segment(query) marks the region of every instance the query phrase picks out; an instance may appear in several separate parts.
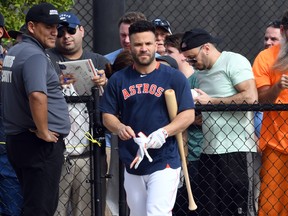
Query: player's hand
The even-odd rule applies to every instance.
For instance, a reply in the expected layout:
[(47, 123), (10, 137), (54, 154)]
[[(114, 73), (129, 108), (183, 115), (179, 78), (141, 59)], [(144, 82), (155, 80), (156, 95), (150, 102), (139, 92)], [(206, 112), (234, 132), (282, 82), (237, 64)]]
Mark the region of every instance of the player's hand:
[(127, 126), (123, 124), (120, 124), (118, 128), (117, 134), (120, 139), (122, 140), (126, 140), (136, 137), (136, 136), (133, 130), (130, 126)]
[(107, 77), (106, 79), (105, 71), (103, 70), (98, 70), (97, 72), (97, 76), (94, 76), (92, 79), (94, 83), (98, 86), (105, 86), (107, 82)]
[(153, 160), (149, 154), (146, 147), (149, 139), (148, 138), (144, 133), (140, 132), (138, 134), (139, 137), (133, 138), (134, 141), (137, 145), (138, 143), (139, 148), (137, 152), (136, 156), (130, 165), (130, 169), (132, 169), (135, 164), (135, 167), (133, 168), (137, 169), (139, 165), (142, 161), (142, 159), (143, 161), (145, 154), (149, 161), (150, 162), (154, 161)]
[(166, 138), (168, 137), (168, 133), (167, 132), (164, 128), (161, 128), (157, 130), (150, 134), (148, 137), (149, 140), (147, 144), (147, 149), (150, 148), (157, 149), (161, 148), (164, 143), (166, 142)]
[(37, 137), (47, 142), (52, 142), (56, 143), (58, 140), (59, 134), (55, 132), (49, 130), (45, 132), (40, 131), (36, 129), (37, 130), (33, 129), (28, 129), (32, 132), (35, 133)]

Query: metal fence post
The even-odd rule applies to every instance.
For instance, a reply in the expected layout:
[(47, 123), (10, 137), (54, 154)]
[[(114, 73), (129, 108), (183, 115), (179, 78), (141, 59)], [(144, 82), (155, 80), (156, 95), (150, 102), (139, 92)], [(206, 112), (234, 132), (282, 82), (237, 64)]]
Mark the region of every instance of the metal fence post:
[(107, 165), (106, 163), (105, 142), (104, 128), (101, 123), (101, 119), (100, 112), (98, 108), (100, 96), (98, 87), (92, 87), (93, 107), (93, 116), (92, 129), (94, 138), (101, 143), (100, 147), (94, 143), (92, 147), (93, 155), (93, 167), (94, 182), (93, 180), (94, 186), (94, 193), (95, 215), (100, 216), (104, 215), (106, 202), (106, 179), (105, 177)]

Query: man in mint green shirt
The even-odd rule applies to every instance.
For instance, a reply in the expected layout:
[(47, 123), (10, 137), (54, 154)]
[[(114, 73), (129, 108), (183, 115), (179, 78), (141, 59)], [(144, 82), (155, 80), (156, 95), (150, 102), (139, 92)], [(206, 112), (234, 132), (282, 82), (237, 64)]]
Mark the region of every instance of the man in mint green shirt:
[[(220, 215), (256, 215), (255, 210), (253, 192), (253, 159), (256, 152), (256, 143), (254, 139), (254, 116), (253, 112), (236, 111), (216, 111), (217, 107), (214, 112), (206, 112), (202, 111), (202, 117), (203, 121), (202, 128), (204, 136), (203, 151), (200, 157), (199, 166), (199, 186), (202, 193), (198, 204), (200, 215), (211, 215), (215, 216)], [(212, 37), (209, 33), (202, 29), (193, 29), (184, 33), (181, 44), (181, 50), (186, 59), (195, 69), (199, 70), (197, 77), (199, 88), (197, 91), (199, 95), (195, 100), (201, 104), (251, 104), (258, 100), (257, 90), (251, 66), (248, 60), (241, 55), (233, 52), (218, 51), (214, 44), (220, 41), (216, 38)]]

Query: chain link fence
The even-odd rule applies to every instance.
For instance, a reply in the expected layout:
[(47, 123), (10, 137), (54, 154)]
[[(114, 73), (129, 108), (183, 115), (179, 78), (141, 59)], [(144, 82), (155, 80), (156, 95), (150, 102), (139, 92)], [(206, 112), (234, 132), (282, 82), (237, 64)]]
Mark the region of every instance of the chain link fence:
[[(55, 215), (63, 216), (70, 215), (74, 212), (78, 215), (114, 215), (127, 216), (129, 211), (125, 202), (125, 191), (123, 191), (123, 165), (118, 161), (117, 150), (117, 138), (112, 139), (111, 153), (113, 164), (111, 176), (106, 175), (107, 167), (106, 168), (104, 130), (101, 125), (95, 104), (99, 101), (95, 97), (70, 99), (68, 103), (74, 103), (73, 107), (79, 113), (71, 117), (71, 121), (75, 122), (82, 118), (88, 125), (79, 125), (70, 139), (76, 139), (80, 149), (85, 145), (85, 153), (77, 154), (66, 159), (63, 166), (64, 170), (60, 185), (60, 197), (59, 206)], [(206, 29), (214, 36), (219, 36), (223, 41), (218, 47), (222, 50), (238, 52), (247, 57), (252, 63), (258, 52), (263, 49), (263, 36), (267, 25), (270, 21), (281, 18), (284, 11), (288, 9), (288, 2), (283, 0), (271, 1), (231, 1), (225, 0), (211, 1), (181, 0), (177, 1), (167, 0), (162, 1), (140, 0), (115, 1), (115, 5), (125, 3), (125, 11), (142, 11), (150, 21), (157, 18), (167, 19), (171, 24), (173, 33), (183, 32), (198, 27)], [(288, 110), (287, 105), (234, 105), (227, 106), (197, 106), (198, 113), (205, 112), (210, 115), (214, 112), (224, 113), (229, 112), (259, 111), (264, 112), (275, 110), (280, 116)], [(93, 50), (93, 0), (88, 0), (75, 1), (75, 5), (72, 11), (76, 13), (85, 28), (84, 47), (89, 50)], [(183, 184), (179, 186), (176, 203), (172, 215), (204, 215), (201, 207), (195, 212), (188, 211), (188, 198), (184, 180)], [(260, 187), (259, 170), (261, 166), (260, 162), (261, 154), (254, 153), (254, 161), (258, 164), (249, 166), (254, 174), (249, 177), (253, 185), (254, 192), (251, 196), (252, 209), (256, 212), (258, 208), (258, 198)], [(205, 183), (205, 178), (198, 175), (199, 170), (195, 168), (195, 163), (188, 160), (188, 166), (192, 188), (196, 204), (207, 191), (199, 191), (198, 185)], [(104, 212), (110, 208), (105, 208), (106, 186), (107, 176), (109, 188), (112, 183), (113, 192), (107, 188), (109, 195), (113, 197), (114, 211)], [(87, 130), (101, 143), (101, 147), (92, 142), (84, 142), (83, 135)], [(104, 54), (120, 47), (104, 47)], [(115, 29), (115, 34), (106, 37), (118, 39), (118, 29)], [(231, 128), (231, 134), (237, 136), (238, 128)], [(247, 135), (257, 143), (256, 135), (252, 133)], [(237, 215), (225, 208), (227, 215)], [(72, 174), (74, 179), (73, 185), (69, 179)], [(230, 197), (232, 206), (236, 197)], [(205, 164), (197, 164), (196, 166), (203, 168)], [(109, 11), (108, 16), (113, 16), (113, 11)], [(88, 105), (78, 107), (78, 103)], [(186, 142), (187, 156), (189, 151)], [(115, 175), (115, 170), (120, 171)], [(221, 216), (221, 211), (216, 214)], [(239, 213), (245, 215), (244, 211)], [(286, 119), (282, 119), (285, 124)], [(97, 42), (101, 44), (102, 40)], [(204, 119), (203, 124), (206, 124)]]
[[(110, 1), (111, 7), (107, 9), (107, 15), (103, 17), (97, 17), (98, 21), (106, 24), (105, 28), (110, 29), (115, 28), (109, 36), (106, 34), (102, 41), (96, 41), (98, 47), (103, 44), (100, 54), (106, 54), (119, 48), (121, 44), (115, 45), (114, 41), (119, 39), (117, 26), (115, 23), (126, 11), (139, 11), (144, 13), (149, 21), (158, 18), (162, 18), (166, 19), (170, 22), (173, 33), (184, 32), (197, 27), (203, 28), (213, 35), (222, 38), (222, 43), (218, 45), (220, 49), (230, 51), (238, 52), (247, 57), (252, 62), (259, 51), (263, 49), (263, 39), (265, 30), (268, 23), (276, 19), (281, 19), (282, 15), (288, 8), (288, 2), (283, 0), (263, 1), (250, 1), (246, 0), (240, 1), (232, 1), (224, 0), (212, 1), (206, 0), (202, 1), (190, 0), (178, 0), (180, 1), (166, 0), (162, 1), (158, 0), (128, 0), (124, 1)], [(84, 40), (84, 46), (88, 49), (92, 49), (93, 45), (93, 21), (97, 22), (93, 17), (93, 1), (89, 0), (81, 1), (77, 0), (73, 9), (73, 12), (77, 13), (85, 28), (86, 34)], [(122, 7), (123, 3), (125, 7), (123, 14), (113, 13), (116, 7)], [(113, 18), (113, 23), (104, 23), (111, 15)], [(96, 29), (97, 34), (101, 34), (104, 29)], [(99, 52), (97, 49), (93, 51)]]

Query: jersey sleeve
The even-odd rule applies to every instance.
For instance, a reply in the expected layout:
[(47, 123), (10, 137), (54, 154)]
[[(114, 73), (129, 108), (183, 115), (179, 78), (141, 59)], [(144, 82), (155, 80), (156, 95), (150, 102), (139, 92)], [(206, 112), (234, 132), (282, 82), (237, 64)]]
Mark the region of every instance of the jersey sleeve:
[(106, 87), (105, 88), (104, 93), (100, 100), (99, 108), (101, 112), (116, 115), (118, 114), (119, 107), (118, 106), (118, 99), (120, 96), (116, 88), (117, 85), (115, 77), (117, 76), (112, 76), (109, 80), (109, 81)]

